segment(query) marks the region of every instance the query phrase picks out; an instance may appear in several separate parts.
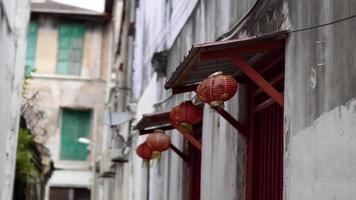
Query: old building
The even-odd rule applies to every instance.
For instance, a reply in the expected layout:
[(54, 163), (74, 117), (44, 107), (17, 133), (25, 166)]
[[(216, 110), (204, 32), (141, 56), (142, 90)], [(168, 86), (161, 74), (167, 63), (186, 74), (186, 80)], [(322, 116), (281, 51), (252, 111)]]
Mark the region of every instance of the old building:
[[(118, 84), (119, 88), (131, 89), (131, 93), (124, 91), (119, 92), (122, 96), (112, 102), (120, 102), (121, 111), (136, 111), (136, 120), (129, 125), (121, 124), (121, 134), (133, 136), (128, 164), (117, 164), (113, 191), (119, 191), (115, 199), (134, 199), (167, 200), (180, 199), (224, 200), (287, 199), (354, 199), (356, 182), (353, 175), (356, 171), (354, 160), (355, 153), (355, 82), (355, 49), (353, 43), (356, 39), (354, 35), (356, 2), (350, 0), (340, 1), (327, 1), (245, 0), (231, 1), (227, 0), (133, 1), (126, 0), (124, 4), (120, 53), (122, 64), (116, 64), (126, 78), (130, 77), (132, 81), (128, 81), (119, 76), (117, 80), (123, 82), (127, 88)], [(168, 112), (183, 101), (192, 100), (198, 103), (195, 91), (198, 84), (217, 70), (233, 76), (239, 83), (238, 93), (233, 98), (225, 103), (225, 108), (204, 105), (202, 125), (190, 134), (170, 122)], [(142, 160), (135, 155), (135, 147), (145, 141), (146, 134), (157, 128), (165, 129), (176, 149), (166, 151), (148, 167), (142, 164)]]
[[(97, 163), (100, 159), (100, 155), (94, 151), (101, 148), (104, 126), (103, 120), (105, 107), (106, 82), (111, 61), (111, 35), (110, 28), (111, 10), (110, 6), (103, 12), (97, 12), (47, 0), (45, 1), (34, 1), (31, 5), (31, 18), (28, 35), (28, 44), (26, 60), (32, 71), (29, 96), (33, 95), (39, 109), (43, 111), (44, 118), (39, 125), (46, 139), (45, 146), (49, 148), (54, 162), (55, 170), (48, 184), (47, 197), (52, 200), (57, 199), (89, 199), (97, 194), (94, 189), (91, 194), (91, 189), (96, 187), (95, 179), (97, 172)], [(105, 3), (110, 4), (110, 0)]]
[(20, 118), (20, 107), (22, 96), (22, 88), (24, 73), (26, 41), (26, 32), (29, 15), (29, 3), (26, 1), (6, 1), (0, 0), (0, 69), (0, 123), (1, 127), (0, 156), (1, 160), (0, 169), (0, 200), (8, 200), (12, 199), (15, 169), (16, 149), (18, 134), (18, 130)]

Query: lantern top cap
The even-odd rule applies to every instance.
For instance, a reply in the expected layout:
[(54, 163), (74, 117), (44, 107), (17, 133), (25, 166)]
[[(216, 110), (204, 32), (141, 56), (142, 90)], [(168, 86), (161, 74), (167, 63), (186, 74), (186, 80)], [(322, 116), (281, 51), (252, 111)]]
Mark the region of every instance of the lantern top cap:
[(163, 133), (164, 135), (165, 131), (160, 129), (156, 129), (155, 128), (154, 133)]
[(216, 71), (218, 72), (215, 72), (208, 76), (208, 78), (214, 77), (219, 75), (223, 75), (230, 76), (232, 75), (228, 75), (221, 71)]

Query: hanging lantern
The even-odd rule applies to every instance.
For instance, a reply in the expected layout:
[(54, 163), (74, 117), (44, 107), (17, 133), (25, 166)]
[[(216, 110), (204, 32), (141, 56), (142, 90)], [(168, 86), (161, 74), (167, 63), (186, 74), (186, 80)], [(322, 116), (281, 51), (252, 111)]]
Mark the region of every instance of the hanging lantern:
[(223, 105), (224, 101), (226, 101), (232, 98), (235, 94), (237, 92), (238, 84), (235, 79), (231, 76), (229, 75), (225, 75), (221, 72), (217, 72), (212, 74), (208, 77), (208, 78), (200, 83), (197, 88), (197, 96), (199, 100), (212, 106), (218, 106)]
[(153, 155), (153, 151), (150, 149), (146, 143), (143, 143), (137, 147), (136, 151), (137, 155), (143, 159), (144, 160), (149, 160), (151, 159)]
[(165, 134), (163, 130), (155, 130), (153, 133), (149, 134), (146, 140), (146, 143), (149, 148), (153, 151), (162, 152), (170, 148), (171, 144), (170, 137)]
[(170, 118), (175, 122), (181, 125), (190, 125), (199, 123), (202, 119), (203, 114), (201, 110), (190, 101), (186, 101), (175, 107), (171, 110), (170, 114)]

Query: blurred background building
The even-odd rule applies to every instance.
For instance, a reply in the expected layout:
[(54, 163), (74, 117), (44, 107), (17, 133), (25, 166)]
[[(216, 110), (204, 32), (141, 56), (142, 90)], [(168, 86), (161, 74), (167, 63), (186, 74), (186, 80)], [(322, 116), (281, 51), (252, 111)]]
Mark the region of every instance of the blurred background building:
[(101, 148), (104, 126), (103, 120), (105, 105), (106, 82), (110, 68), (112, 51), (110, 22), (111, 16), (111, 6), (102, 13), (52, 1), (51, 0), (31, 2), (31, 17), (28, 34), (28, 45), (26, 57), (26, 63), (32, 72), (31, 76), (29, 96), (33, 98), (38, 109), (42, 110), (44, 116), (40, 125), (43, 130), (44, 145), (50, 150), (55, 169), (47, 187), (47, 198), (53, 200), (58, 199), (62, 200), (89, 199), (96, 194), (91, 191), (93, 181), (96, 174), (96, 160), (100, 160), (100, 154), (94, 151)]

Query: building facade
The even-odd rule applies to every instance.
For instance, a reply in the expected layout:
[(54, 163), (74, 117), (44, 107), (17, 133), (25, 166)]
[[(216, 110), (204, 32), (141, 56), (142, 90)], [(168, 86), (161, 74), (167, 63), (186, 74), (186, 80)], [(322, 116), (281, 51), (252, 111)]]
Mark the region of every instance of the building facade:
[[(148, 199), (152, 200), (195, 199), (209, 200), (224, 199), (235, 200), (276, 199), (354, 199), (356, 195), (354, 191), (355, 183), (353, 175), (356, 171), (354, 160), (355, 127), (354, 90), (355, 67), (354, 60), (355, 49), (352, 44), (355, 39), (353, 32), (355, 25), (355, 2), (350, 0), (340, 1), (288, 1), (284, 0), (194, 1), (142, 1), (124, 1), (124, 13), (119, 55), (122, 63), (116, 64), (124, 75), (117, 77), (118, 82), (123, 81), (127, 87), (118, 84), (119, 88), (130, 89), (130, 93), (120, 91), (117, 99), (110, 102), (120, 102), (121, 111), (136, 112), (136, 120), (121, 125), (120, 134), (133, 137), (128, 162), (115, 165), (116, 173), (110, 189), (117, 199)], [(165, 152), (147, 168), (135, 152), (135, 148), (144, 141), (148, 130), (143, 124), (154, 124), (150, 128), (163, 127), (167, 121), (158, 118), (185, 100), (196, 100), (195, 87), (212, 73), (220, 70), (233, 76), (239, 83), (238, 93), (221, 108), (212, 109), (210, 105), (204, 104), (201, 133), (193, 136), (201, 145), (201, 151), (197, 154), (192, 141), (186, 139), (176, 130), (166, 131), (175, 146), (189, 158), (187, 162), (173, 151)], [(132, 81), (126, 82), (129, 76)]]
[(0, 115), (1, 133), (0, 156), (2, 160), (0, 167), (0, 194), (0, 200), (8, 200), (12, 199), (15, 171), (16, 149), (18, 134), (18, 130), (20, 119), (20, 108), (22, 97), (22, 90), (24, 73), (26, 46), (26, 32), (29, 15), (29, 3), (26, 1), (6, 1), (0, 0), (0, 47), (1, 51), (0, 58), (1, 67), (0, 68), (0, 89), (1, 93), (0, 98)]
[(88, 199), (93, 198), (98, 194), (90, 190), (96, 187), (94, 179), (97, 173), (97, 164), (100, 160), (100, 155), (94, 151), (101, 148), (104, 129), (104, 122), (106, 82), (111, 63), (111, 33), (109, 27), (111, 12), (96, 12), (63, 4), (48, 0), (48, 1), (35, 2), (31, 3), (31, 19), (28, 34), (28, 44), (26, 62), (32, 72), (29, 96), (33, 97), (37, 107), (43, 111), (43, 119), (39, 125), (39, 129), (42, 133), (45, 141), (45, 146), (49, 148), (55, 169), (47, 187), (47, 198), (52, 200), (57, 199)]

